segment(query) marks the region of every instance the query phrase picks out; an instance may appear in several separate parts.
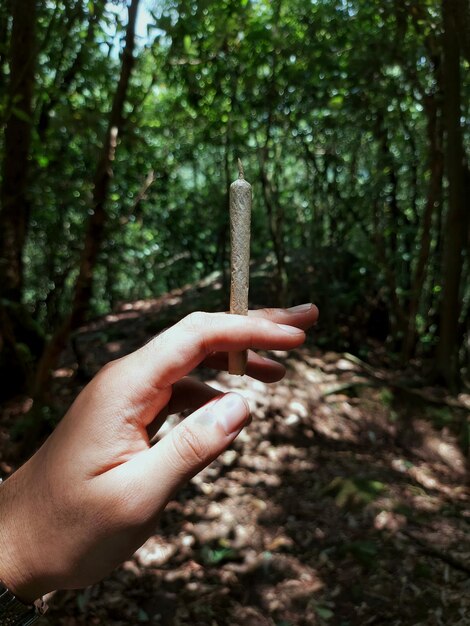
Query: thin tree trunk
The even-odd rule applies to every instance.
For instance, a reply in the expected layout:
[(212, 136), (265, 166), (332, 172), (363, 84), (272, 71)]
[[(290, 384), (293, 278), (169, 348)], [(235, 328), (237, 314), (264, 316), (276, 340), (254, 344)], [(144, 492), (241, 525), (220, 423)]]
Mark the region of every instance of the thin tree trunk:
[[(230, 225), (229, 214), (229, 191), (233, 176), (231, 175), (230, 160), (230, 151), (231, 143), (230, 139), (231, 127), (231, 122), (229, 121), (224, 143), (224, 181), (225, 185), (224, 204), (221, 214), (219, 228), (217, 236), (217, 248), (216, 257), (219, 261), (219, 266), (222, 273), (222, 294), (229, 294), (229, 278), (230, 270), (228, 250), (228, 237)], [(225, 309), (229, 308), (228, 300), (223, 302)]]
[(458, 336), (459, 318), (462, 304), (460, 290), (465, 247), (468, 225), (468, 211), (465, 207), (464, 190), (464, 158), (461, 122), (461, 93), (460, 56), (455, 17), (447, 0), (443, 0), (442, 5), (444, 24), (444, 34), (443, 38), (444, 58), (443, 72), (444, 80), (444, 118), (446, 134), (445, 149), (445, 162), (448, 185), (448, 210), (446, 219), (442, 273), (442, 296), (440, 314), (440, 332), (436, 365), (438, 377), (453, 389), (458, 384)]
[(396, 275), (390, 265), (387, 253), (387, 244), (383, 232), (383, 227), (380, 223), (379, 215), (380, 207), (380, 198), (376, 197), (372, 204), (373, 239), (375, 246), (375, 250), (378, 263), (381, 266), (385, 276), (386, 285), (388, 290), (392, 309), (393, 336), (396, 340), (398, 329), (402, 327), (404, 323), (404, 317), (401, 303), (398, 297), (397, 290), (397, 284)]
[(461, 50), (462, 55), (470, 64), (470, 0), (447, 0), (449, 7), (455, 17), (455, 24), (459, 41), (459, 45)]
[[(268, 221), (276, 263), (275, 273), (276, 295), (280, 306), (287, 306), (287, 277), (285, 261), (284, 226), (284, 209), (279, 200), (279, 194), (277, 186), (268, 172), (267, 163), (275, 105), (278, 96), (277, 87), (277, 79), (278, 57), (274, 51), (270, 58), (271, 74), (266, 96), (271, 104), (266, 127), (266, 138), (263, 146), (258, 148), (260, 174), (263, 196), (268, 216)], [(273, 43), (280, 37), (279, 24), (282, 6), (282, 0), (276, 0), (271, 3), (273, 12), (272, 25), (272, 31)], [(274, 159), (274, 166), (276, 169), (277, 159)]]
[(286, 306), (287, 302), (287, 278), (285, 262), (284, 227), (284, 211), (279, 201), (277, 188), (268, 174), (266, 166), (267, 154), (267, 145), (259, 149), (259, 163), (263, 196), (267, 212), (270, 231), (276, 263), (276, 271), (275, 276), (277, 296), (280, 306)]
[(5, 0), (2, 7), (0, 7), (0, 89), (2, 92), (4, 88), (3, 84), (5, 80), (4, 65), (6, 52), (10, 46), (8, 46), (10, 35), (10, 27), (11, 5), (10, 7), (11, 0)]
[[(392, 306), (392, 333), (394, 341), (398, 343), (402, 340), (406, 326), (406, 317), (403, 310), (403, 305), (398, 294), (399, 283), (397, 273), (398, 241), (398, 230), (400, 226), (400, 209), (398, 203), (398, 179), (393, 158), (388, 142), (387, 130), (384, 124), (383, 116), (380, 112), (377, 116), (376, 137), (379, 144), (380, 156), (383, 165), (389, 168), (388, 176), (391, 189), (391, 193), (386, 200), (389, 217), (386, 224), (380, 224), (378, 212), (378, 202), (374, 202), (374, 212), (373, 221), (377, 255), (385, 275)], [(388, 238), (384, 233), (388, 228), (389, 232)]]
[(36, 0), (16, 0), (8, 3), (12, 18), (11, 33), (8, 33), (9, 17), (2, 8), (2, 43), (6, 43), (9, 34), (9, 83), (6, 89), (7, 100), (3, 146), (2, 181), (0, 190), (0, 377), (3, 383), (3, 398), (25, 390), (31, 379), (30, 363), (37, 355), (36, 348), (40, 351), (42, 347), (38, 330), (34, 331), (38, 340), (30, 343), (31, 354), (26, 354), (16, 346), (24, 335), (29, 335), (33, 325), (28, 314), (22, 306), (24, 268), (23, 253), (30, 213), (28, 190), (29, 162), (32, 126), (31, 118), (36, 52), (35, 32), (36, 28)]
[(49, 343), (38, 365), (33, 392), (36, 401), (41, 401), (47, 388), (50, 372), (57, 362), (71, 332), (85, 321), (93, 286), (93, 274), (103, 241), (107, 217), (106, 208), (110, 181), (112, 176), (112, 162), (114, 158), (118, 137), (123, 125), (123, 114), (130, 78), (134, 63), (135, 29), (139, 0), (132, 0), (130, 5), (125, 45), (122, 57), (121, 71), (110, 114), (106, 133), (94, 177), (93, 200), (92, 210), (86, 228), (84, 248), (82, 252), (79, 273), (75, 286), (71, 311)]
[(404, 363), (410, 358), (414, 349), (416, 338), (416, 318), (421, 300), (431, 248), (433, 215), (441, 200), (443, 171), (444, 167), (442, 149), (443, 129), (438, 117), (438, 104), (435, 96), (430, 96), (426, 107), (427, 113), (427, 130), (429, 146), (429, 157), (430, 179), (427, 200), (423, 216), (419, 254), (412, 283), (408, 313), (408, 324), (404, 341), (402, 355)]

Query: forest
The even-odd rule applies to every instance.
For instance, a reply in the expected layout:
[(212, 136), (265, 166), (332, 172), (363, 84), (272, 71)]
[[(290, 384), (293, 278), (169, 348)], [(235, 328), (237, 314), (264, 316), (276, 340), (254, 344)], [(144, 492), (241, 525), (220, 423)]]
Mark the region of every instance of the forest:
[(238, 175), (238, 157), (253, 188), (250, 281), (250, 307), (283, 307), (315, 301), (321, 317), (306, 346), (292, 355), (276, 354), (287, 367), (286, 381), (272, 386), (202, 370), (198, 375), (222, 389), (241, 388), (253, 405), (253, 422), (240, 440), (173, 501), (150, 543), (106, 581), (79, 593), (61, 592), (52, 598), (48, 624), (162, 624), (283, 626), (392, 624), (399, 626), (470, 624), (468, 584), (470, 545), (467, 476), (470, 441), (470, 0), (462, 0), (2, 0), (0, 12), (0, 473), (5, 478), (43, 442), (80, 390), (107, 361), (127, 353), (193, 310), (227, 311), (230, 287), (229, 185)]

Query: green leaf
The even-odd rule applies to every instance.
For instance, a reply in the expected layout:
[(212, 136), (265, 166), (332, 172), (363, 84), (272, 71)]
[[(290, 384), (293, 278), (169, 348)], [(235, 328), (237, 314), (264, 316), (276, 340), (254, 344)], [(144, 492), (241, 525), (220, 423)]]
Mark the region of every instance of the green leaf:
[(137, 617), (138, 621), (142, 623), (146, 623), (150, 621), (150, 619), (148, 615), (143, 609), (139, 609), (138, 615)]
[(315, 608), (315, 612), (319, 615), (318, 616), (325, 620), (330, 620), (333, 616), (334, 618), (334, 612), (330, 609), (326, 607), (319, 605), (318, 604)]
[(224, 561), (229, 561), (238, 558), (238, 554), (237, 551), (231, 548), (222, 547), (220, 548), (211, 548), (207, 546), (204, 546), (201, 551), (202, 560), (206, 563), (211, 565), (215, 565), (220, 563)]
[(329, 102), (329, 106), (332, 108), (337, 108), (335, 109), (341, 108), (343, 104), (344, 98), (342, 95), (336, 95), (331, 98)]
[(11, 110), (12, 110), (13, 115), (19, 119), (26, 122), (30, 124), (32, 123), (32, 118), (24, 111), (18, 108), (13, 106)]
[(191, 36), (188, 34), (187, 33), (184, 37), (183, 42), (184, 49), (187, 54), (191, 54), (192, 52), (192, 43)]
[(324, 488), (324, 493), (334, 495), (336, 505), (342, 508), (349, 506), (365, 506), (377, 498), (385, 488), (385, 485), (379, 481), (357, 477), (358, 478), (346, 478), (337, 476)]
[(47, 156), (43, 155), (39, 155), (37, 158), (37, 162), (40, 167), (42, 168), (47, 167), (47, 166), (49, 163), (49, 159)]

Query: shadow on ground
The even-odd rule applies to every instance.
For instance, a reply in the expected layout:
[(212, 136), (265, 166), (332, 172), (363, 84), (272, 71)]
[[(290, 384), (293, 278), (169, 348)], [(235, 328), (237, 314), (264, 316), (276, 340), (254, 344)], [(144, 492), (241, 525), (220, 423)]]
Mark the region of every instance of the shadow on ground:
[[(464, 404), (427, 401), (425, 395), (415, 396), (393, 381), (393, 372), (369, 372), (354, 357), (316, 350), (313, 337), (309, 345), (292, 354), (275, 353), (288, 367), (287, 377), (275, 386), (203, 370), (196, 375), (224, 390), (237, 388), (249, 399), (254, 419), (232, 448), (199, 475), (170, 504), (154, 534), (135, 556), (100, 584), (79, 592), (59, 592), (53, 595), (47, 623), (59, 626), (149, 624), (207, 626), (297, 626), (318, 625), (359, 626), (386, 624), (399, 626), (470, 625), (470, 516), (466, 461), (458, 441), (459, 426), (466, 417)], [(162, 299), (125, 305), (117, 313), (91, 323), (77, 334), (55, 376), (61, 411), (103, 363), (130, 351), (193, 309), (220, 310), (220, 281), (214, 277), (202, 284), (173, 292)]]

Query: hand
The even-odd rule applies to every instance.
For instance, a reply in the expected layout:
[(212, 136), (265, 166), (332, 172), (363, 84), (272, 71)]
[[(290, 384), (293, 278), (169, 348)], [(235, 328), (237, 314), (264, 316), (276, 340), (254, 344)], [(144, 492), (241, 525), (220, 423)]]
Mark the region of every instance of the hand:
[[(36, 454), (0, 487), (0, 578), (8, 588), (24, 601), (31, 601), (54, 589), (83, 587), (99, 580), (136, 550), (154, 530), (156, 520), (176, 490), (221, 453), (233, 441), (249, 418), (249, 407), (241, 396), (235, 393), (221, 394), (207, 385), (184, 377), (202, 361), (217, 367), (225, 367), (226, 352), (252, 348), (285, 350), (297, 347), (306, 339), (303, 330), (314, 324), (319, 314), (314, 305), (289, 309), (254, 311), (247, 317), (224, 314), (193, 313), (132, 354), (107, 364), (80, 394), (54, 432)], [(283, 366), (250, 352), (246, 373), (265, 381), (279, 380), (284, 374)], [(154, 445), (150, 444), (150, 433), (157, 431), (168, 414), (185, 408), (196, 408), (194, 412)]]

